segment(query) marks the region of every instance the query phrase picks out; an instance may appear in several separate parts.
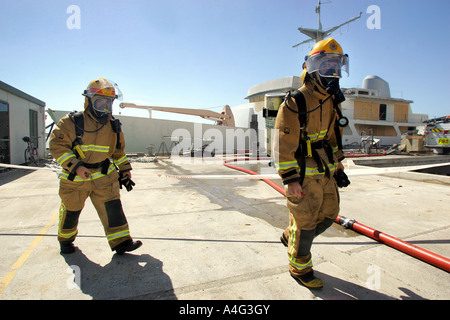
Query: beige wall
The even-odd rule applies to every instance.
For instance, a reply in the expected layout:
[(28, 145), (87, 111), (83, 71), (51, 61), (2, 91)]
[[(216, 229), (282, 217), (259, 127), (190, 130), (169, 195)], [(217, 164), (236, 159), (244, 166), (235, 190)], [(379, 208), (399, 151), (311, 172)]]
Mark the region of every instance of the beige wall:
[(355, 127), (358, 131), (358, 133), (360, 133), (365, 130), (366, 135), (370, 135), (372, 131), (370, 130), (373, 130), (373, 135), (376, 136), (396, 136), (397, 134), (394, 128), (395, 127), (389, 126), (366, 125), (358, 124), (360, 125), (355, 125)]
[(408, 122), (409, 105), (406, 104), (406, 105), (395, 104), (394, 107), (394, 121), (397, 122)]
[(379, 119), (379, 103), (368, 102), (362, 101), (355, 101), (354, 104), (354, 119), (361, 120), (365, 120), (378, 121)]

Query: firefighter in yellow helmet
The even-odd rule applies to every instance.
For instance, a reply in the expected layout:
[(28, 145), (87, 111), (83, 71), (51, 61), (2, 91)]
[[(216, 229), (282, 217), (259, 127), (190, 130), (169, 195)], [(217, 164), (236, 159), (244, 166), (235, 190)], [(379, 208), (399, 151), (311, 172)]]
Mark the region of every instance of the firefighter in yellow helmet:
[(347, 186), (349, 182), (344, 172), (341, 162), (344, 158), (342, 150), (342, 128), (346, 123), (341, 111), (340, 103), (345, 100), (339, 88), (339, 81), (342, 71), (348, 71), (348, 56), (343, 54), (341, 47), (334, 39), (330, 38), (316, 43), (306, 59), (301, 77), (303, 85), (300, 89), (288, 94), (279, 109), (275, 126), (279, 131), (279, 138), (274, 141), (274, 162), (285, 187), (290, 219), (290, 224), (281, 237), (282, 243), (288, 247), (288, 254), (290, 273), (297, 281), (310, 288), (319, 288), (323, 286), (322, 280), (314, 276), (311, 251), (313, 239), (332, 225), (339, 212), (339, 201), (338, 186)]
[(60, 186), (59, 193), (61, 200), (58, 234), (61, 253), (71, 253), (75, 251), (74, 241), (77, 235), (78, 220), (87, 198), (90, 197), (102, 223), (109, 245), (118, 255), (137, 249), (142, 245), (142, 241), (132, 241), (127, 220), (123, 211), (120, 196), (120, 190), (124, 185), (128, 192), (135, 185), (131, 178), (132, 167), (124, 151), (125, 145), (124, 135), (121, 129), (120, 122), (112, 117), (112, 106), (115, 99), (121, 99), (121, 91), (114, 82), (101, 78), (91, 82), (83, 94), (86, 98), (83, 112), (72, 113), (63, 117), (52, 132), (50, 140), (50, 152), (63, 169), (60, 179)]

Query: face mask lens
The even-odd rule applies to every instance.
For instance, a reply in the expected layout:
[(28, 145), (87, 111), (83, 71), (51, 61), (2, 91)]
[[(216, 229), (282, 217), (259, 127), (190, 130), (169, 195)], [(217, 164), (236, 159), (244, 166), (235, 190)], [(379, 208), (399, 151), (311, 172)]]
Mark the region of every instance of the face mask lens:
[(96, 111), (104, 113), (111, 113), (112, 111), (112, 105), (113, 101), (114, 100), (103, 97), (93, 98), (93, 106)]
[(341, 76), (341, 68), (340, 63), (336, 60), (329, 60), (322, 62), (319, 68), (319, 73), (321, 76), (330, 77), (336, 77), (340, 78)]
[(321, 77), (342, 78), (342, 71), (345, 71), (348, 75), (348, 56), (346, 55), (331, 53), (322, 53), (309, 57), (306, 61), (306, 65), (307, 69), (310, 74), (317, 71)]
[(349, 76), (349, 58), (347, 54), (345, 54), (342, 58), (342, 70), (347, 73), (347, 76)]

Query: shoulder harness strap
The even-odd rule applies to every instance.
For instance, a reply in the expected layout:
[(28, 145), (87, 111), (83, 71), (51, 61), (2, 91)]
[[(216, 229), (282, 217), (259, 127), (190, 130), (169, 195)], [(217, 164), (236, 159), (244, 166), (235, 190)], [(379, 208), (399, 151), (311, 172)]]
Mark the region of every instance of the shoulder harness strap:
[(71, 112), (69, 115), (70, 120), (74, 123), (75, 127), (76, 135), (77, 139), (79, 136), (81, 140), (82, 137), (84, 132), (84, 117), (82, 112)]
[(84, 157), (84, 155), (81, 155), (80, 152), (81, 151), (80, 147), (76, 147), (82, 145), (82, 139), (84, 131), (84, 116), (82, 112), (73, 112), (69, 114), (69, 119), (74, 123), (75, 127), (75, 133), (76, 137), (72, 144), (72, 148), (77, 158), (80, 158), (80, 156)]
[[(69, 119), (74, 123), (75, 127), (75, 131), (76, 137), (72, 144), (72, 149), (77, 159), (84, 159), (85, 157), (83, 151), (82, 151), (80, 146), (82, 145), (82, 138), (84, 131), (84, 116), (82, 112), (71, 112), (69, 115)], [(76, 169), (74, 168), (69, 172), (68, 179), (69, 181), (73, 181), (76, 175), (74, 171)]]
[(298, 109), (298, 115), (300, 123), (301, 128), (306, 128), (306, 113), (307, 115), (306, 108), (306, 103), (305, 98), (303, 94), (300, 90), (296, 90), (290, 95), (295, 99)]
[(117, 135), (116, 149), (120, 149), (121, 147), (120, 135), (121, 129), (121, 124), (119, 119), (114, 119), (116, 118), (112, 117), (111, 124), (113, 130)]
[[(299, 165), (300, 169), (300, 185), (302, 185), (305, 177), (306, 167), (306, 155), (308, 148), (306, 139), (303, 137), (307, 136), (306, 131), (306, 118), (307, 114), (306, 109), (306, 102), (305, 98), (303, 94), (300, 90), (295, 90), (293, 93), (289, 92), (286, 98), (288, 98), (290, 94), (290, 96), (295, 99), (297, 105), (298, 111), (297, 113), (300, 125), (300, 131), (299, 146), (296, 151), (295, 156)], [(289, 107), (286, 99), (286, 105), (292, 112), (293, 110)]]

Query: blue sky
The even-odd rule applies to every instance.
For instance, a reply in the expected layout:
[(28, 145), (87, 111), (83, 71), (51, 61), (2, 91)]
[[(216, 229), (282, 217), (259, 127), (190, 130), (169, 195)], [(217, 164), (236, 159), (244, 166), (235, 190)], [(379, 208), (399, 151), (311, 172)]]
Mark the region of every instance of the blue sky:
[[(262, 82), (286, 76), (299, 75), (302, 62), (312, 45), (306, 45), (295, 49), (291, 46), (308, 38), (296, 30), (299, 26), (317, 28), (318, 18), (315, 12), (316, 0), (94, 0), (0, 0), (0, 48), (0, 80), (45, 101), (49, 108), (63, 110), (82, 109), (83, 103), (82, 92), (91, 80), (102, 77), (117, 81), (126, 101), (143, 101), (160, 106), (213, 109), (220, 112), (223, 105), (235, 106), (246, 102), (245, 97), (249, 88)], [(334, 0), (322, 5), (322, 24), (325, 29), (343, 22), (363, 12), (362, 19), (336, 32), (334, 36), (350, 57), (350, 77), (341, 79), (342, 87), (360, 87), (365, 76), (377, 75), (389, 82), (392, 97), (413, 100), (412, 108), (414, 113), (425, 113), (432, 117), (450, 114), (448, 98), (450, 64), (449, 60), (450, 0)], [(378, 5), (381, 11), (381, 29), (368, 30), (365, 22), (372, 15), (366, 12), (369, 5)], [(72, 14), (66, 11), (71, 4), (80, 7), (80, 29), (68, 29), (66, 23)], [(163, 114), (163, 118), (178, 119), (179, 115)]]

